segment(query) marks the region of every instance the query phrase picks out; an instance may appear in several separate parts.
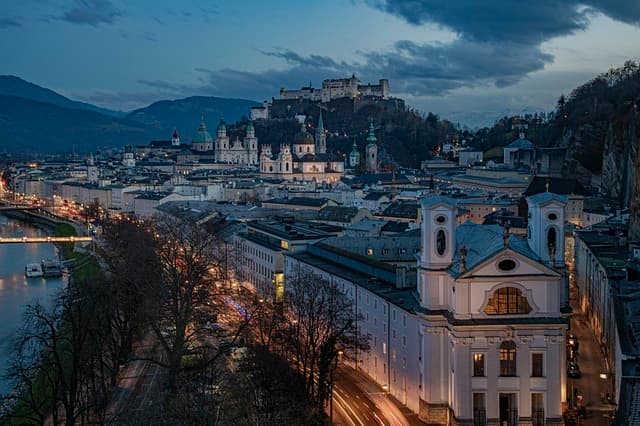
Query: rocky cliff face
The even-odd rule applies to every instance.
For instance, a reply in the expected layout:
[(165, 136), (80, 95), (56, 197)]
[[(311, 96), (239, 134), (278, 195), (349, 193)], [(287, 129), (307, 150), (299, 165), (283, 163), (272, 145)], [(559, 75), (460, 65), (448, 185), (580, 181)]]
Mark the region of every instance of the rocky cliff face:
[(637, 170), (638, 142), (639, 138), (637, 133), (638, 127), (638, 116), (637, 109), (633, 108), (628, 114), (611, 122), (605, 137), (603, 155), (601, 193), (606, 197), (617, 202), (623, 208), (630, 205), (636, 180)]

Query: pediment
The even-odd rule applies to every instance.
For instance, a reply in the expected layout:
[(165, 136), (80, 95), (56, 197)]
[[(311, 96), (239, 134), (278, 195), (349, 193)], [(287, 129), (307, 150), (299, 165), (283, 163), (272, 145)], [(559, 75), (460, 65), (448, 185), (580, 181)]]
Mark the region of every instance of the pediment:
[(459, 275), (458, 279), (477, 277), (494, 277), (502, 279), (510, 277), (538, 277), (542, 276), (551, 277), (558, 277), (562, 276), (558, 272), (543, 264), (506, 246), (504, 249), (491, 256), (487, 259), (479, 263), (467, 271)]

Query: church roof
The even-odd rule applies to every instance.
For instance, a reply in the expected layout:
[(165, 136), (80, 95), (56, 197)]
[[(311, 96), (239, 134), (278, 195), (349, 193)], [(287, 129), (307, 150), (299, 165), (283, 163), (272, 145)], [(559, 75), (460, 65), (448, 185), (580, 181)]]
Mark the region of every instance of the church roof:
[[(458, 227), (456, 231), (456, 250), (452, 265), (449, 269), (450, 272), (455, 278), (465, 272), (470, 270), (506, 249), (510, 249), (536, 262), (540, 262), (540, 259), (529, 247), (526, 240), (515, 235), (509, 235), (508, 245), (505, 247), (503, 236), (504, 228), (498, 225), (480, 225), (467, 221)], [(464, 246), (467, 250), (465, 261), (466, 268), (463, 272), (460, 267), (460, 256), (459, 249)]]
[(530, 141), (524, 138), (518, 138), (508, 145), (505, 147), (508, 148), (531, 149), (535, 148), (534, 147), (534, 144)]
[(193, 137), (192, 142), (195, 143), (204, 143), (213, 142), (213, 140), (207, 129), (204, 119), (201, 122), (198, 130)]
[(446, 204), (451, 206), (455, 206), (458, 204), (458, 200), (449, 197), (437, 195), (433, 195), (435, 196), (430, 196), (426, 197), (421, 200), (421, 207), (430, 207), (439, 204)]
[(550, 192), (543, 192), (532, 196), (527, 197), (527, 201), (533, 204), (541, 205), (552, 201), (556, 201), (563, 204), (567, 204), (568, 200), (567, 196), (557, 194)]
[(556, 194), (569, 195), (580, 195), (587, 196), (591, 195), (577, 179), (569, 178), (535, 176), (524, 193), (525, 197), (548, 191)]
[(306, 127), (303, 122), (301, 126), (301, 128), (300, 132), (295, 135), (294, 144), (298, 145), (303, 144), (309, 144), (313, 145), (315, 144), (314, 139), (312, 135), (306, 131)]

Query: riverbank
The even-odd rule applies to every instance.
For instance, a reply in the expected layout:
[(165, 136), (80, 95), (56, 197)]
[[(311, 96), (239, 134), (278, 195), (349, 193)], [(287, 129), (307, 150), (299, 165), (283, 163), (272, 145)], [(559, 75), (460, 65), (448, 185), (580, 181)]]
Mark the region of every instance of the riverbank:
[[(77, 283), (100, 278), (102, 272), (100, 264), (93, 253), (74, 243), (61, 243), (56, 245), (58, 255), (67, 267), (69, 271), (66, 282), (66, 286), (73, 286)], [(52, 401), (56, 401), (47, 383), (47, 373), (41, 372), (35, 378), (34, 382), (29, 390), (32, 395), (17, 399), (9, 417), (4, 419), (6, 425), (16, 425), (25, 424), (24, 419), (32, 417), (33, 410), (32, 406), (40, 407), (41, 411), (49, 411), (53, 409)], [(52, 236), (77, 236), (76, 228), (72, 224), (66, 223), (56, 223), (52, 221), (40, 220), (35, 221), (29, 220), (28, 224)], [(63, 341), (68, 332), (61, 328), (58, 332)], [(62, 347), (60, 355), (64, 357), (65, 349)], [(32, 398), (31, 402), (27, 403), (28, 398)]]

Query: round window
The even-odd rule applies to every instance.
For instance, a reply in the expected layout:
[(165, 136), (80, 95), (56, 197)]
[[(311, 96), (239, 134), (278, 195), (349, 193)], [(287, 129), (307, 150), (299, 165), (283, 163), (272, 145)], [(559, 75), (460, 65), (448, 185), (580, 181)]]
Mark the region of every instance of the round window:
[(442, 215), (440, 215), (435, 218), (436, 222), (442, 224), (446, 222), (446, 217)]
[(552, 221), (557, 219), (558, 218), (557, 214), (552, 212), (553, 213), (549, 213), (547, 217), (548, 217), (549, 220), (553, 220)]
[(511, 259), (504, 259), (497, 264), (498, 268), (503, 271), (510, 271), (516, 268), (516, 266), (517, 266), (515, 261)]

